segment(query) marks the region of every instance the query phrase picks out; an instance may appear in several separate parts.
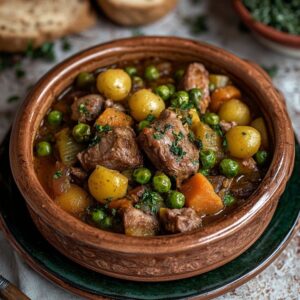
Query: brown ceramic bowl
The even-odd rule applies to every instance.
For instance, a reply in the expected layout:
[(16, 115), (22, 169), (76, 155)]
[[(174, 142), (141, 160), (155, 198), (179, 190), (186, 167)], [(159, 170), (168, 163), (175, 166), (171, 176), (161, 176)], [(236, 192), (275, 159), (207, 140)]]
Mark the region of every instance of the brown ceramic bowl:
[[(170, 37), (141, 37), (115, 41), (97, 46), (82, 52), (61, 63), (44, 76), (32, 90), (18, 112), (12, 131), (10, 147), (10, 161), (15, 180), (26, 201), (33, 220), (42, 234), (52, 245), (69, 258), (88, 268), (114, 277), (142, 281), (159, 281), (179, 279), (203, 273), (223, 265), (238, 256), (248, 248), (259, 238), (271, 219), (280, 196), (284, 190), (293, 168), (294, 158), (294, 134), (283, 101), (267, 76), (261, 69), (219, 48), (189, 40)], [(210, 71), (228, 74), (243, 92), (257, 103), (267, 121), (273, 152), (273, 158), (268, 172), (258, 188), (245, 204), (237, 209), (230, 215), (202, 229), (184, 234), (152, 237), (132, 237), (100, 230), (90, 226), (73, 217), (59, 208), (43, 189), (35, 173), (33, 165), (33, 142), (41, 121), (57, 95), (70, 85), (79, 71), (90, 71), (125, 60), (140, 59), (153, 56), (171, 60), (189, 62), (198, 61), (204, 63)]]
[(294, 35), (280, 31), (272, 27), (257, 21), (254, 19), (248, 9), (243, 5), (242, 0), (233, 0), (234, 7), (236, 11), (241, 18), (245, 25), (251, 30), (252, 30), (260, 41), (267, 46), (282, 53), (288, 54), (288, 55), (300, 57), (300, 35)]

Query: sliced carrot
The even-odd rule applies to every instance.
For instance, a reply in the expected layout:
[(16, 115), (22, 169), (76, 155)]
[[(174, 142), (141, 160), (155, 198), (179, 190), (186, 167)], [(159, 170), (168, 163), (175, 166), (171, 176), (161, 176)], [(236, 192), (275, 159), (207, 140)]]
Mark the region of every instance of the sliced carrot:
[(186, 201), (186, 206), (194, 209), (198, 213), (204, 215), (209, 215), (214, 214), (218, 212), (223, 209), (223, 203), (221, 199), (215, 192), (212, 185), (209, 181), (203, 174), (197, 173), (183, 184), (181, 188), (182, 193), (185, 195)]
[(211, 97), (210, 109), (214, 112), (218, 112), (222, 104), (231, 99), (240, 99), (241, 97), (241, 92), (235, 87), (230, 85), (228, 86), (224, 86), (226, 87), (216, 89), (212, 94)]
[(109, 125), (113, 127), (116, 126), (131, 126), (133, 123), (133, 121), (131, 117), (123, 112), (120, 111), (114, 108), (107, 108), (98, 118), (96, 121), (96, 124), (101, 125)]

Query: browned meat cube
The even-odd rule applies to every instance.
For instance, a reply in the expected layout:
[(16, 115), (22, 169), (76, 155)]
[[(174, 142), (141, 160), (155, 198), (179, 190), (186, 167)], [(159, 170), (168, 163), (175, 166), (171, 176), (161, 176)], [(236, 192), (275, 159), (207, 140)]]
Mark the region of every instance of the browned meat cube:
[(147, 214), (138, 209), (132, 207), (125, 209), (123, 216), (123, 221), (125, 232), (126, 235), (133, 236), (152, 236), (157, 234), (159, 230), (159, 223), (156, 216), (150, 215)]
[(143, 159), (135, 139), (135, 134), (132, 128), (128, 127), (114, 127), (109, 131), (101, 136), (99, 143), (79, 153), (77, 156), (83, 168), (88, 171), (94, 169), (97, 165), (101, 165), (110, 169), (121, 171), (138, 167), (143, 164)]
[(194, 88), (199, 88), (202, 92), (203, 94), (202, 99), (199, 104), (199, 109), (201, 113), (205, 113), (206, 110), (209, 105), (210, 101), (209, 84), (209, 74), (208, 72), (202, 64), (198, 63), (190, 63), (185, 72), (181, 82), (180, 87), (188, 91)]
[(178, 185), (180, 185), (182, 181), (197, 172), (199, 167), (199, 153), (197, 147), (188, 139), (188, 131), (177, 117), (176, 113), (170, 110), (163, 111), (158, 119), (152, 123), (151, 127), (143, 129), (138, 138), (139, 143), (149, 158), (158, 170), (161, 170), (170, 176), (175, 177)]
[(190, 231), (196, 229), (200, 227), (202, 223), (201, 219), (192, 208), (172, 209), (165, 208), (161, 208), (160, 213), (160, 220), (163, 225), (165, 230), (172, 233), (180, 233)]
[(71, 118), (76, 121), (83, 122), (90, 122), (95, 120), (99, 115), (101, 111), (104, 104), (104, 99), (101, 95), (95, 94), (91, 94), (78, 98), (76, 98), (71, 106), (72, 113)]

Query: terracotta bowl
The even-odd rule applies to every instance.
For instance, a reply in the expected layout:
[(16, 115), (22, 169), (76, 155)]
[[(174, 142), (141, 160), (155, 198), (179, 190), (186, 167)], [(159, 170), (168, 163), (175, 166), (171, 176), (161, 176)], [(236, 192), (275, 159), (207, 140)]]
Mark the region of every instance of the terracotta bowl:
[(265, 45), (279, 52), (289, 55), (293, 56), (300, 57), (300, 35), (294, 35), (280, 31), (276, 29), (261, 22), (256, 21), (252, 16), (248, 9), (244, 6), (241, 0), (233, 0), (234, 7), (236, 11), (246, 26), (255, 33), (256, 37)]
[[(15, 180), (27, 203), (28, 208), (35, 224), (45, 238), (64, 255), (85, 267), (110, 276), (139, 281), (164, 281), (190, 277), (216, 268), (230, 261), (241, 254), (259, 238), (271, 219), (281, 195), (292, 172), (294, 160), (294, 134), (282, 98), (272, 84), (268, 76), (259, 68), (219, 48), (189, 40), (170, 37), (140, 37), (115, 41), (97, 46), (75, 55), (56, 66), (37, 83), (20, 108), (13, 126), (10, 145), (10, 162)], [(54, 100), (61, 92), (71, 84), (78, 73), (82, 71), (91, 71), (101, 67), (127, 60), (140, 59), (153, 56), (176, 61), (189, 62), (199, 61), (205, 64), (210, 71), (223, 73), (229, 75), (245, 95), (257, 103), (267, 122), (273, 147), (273, 157), (271, 165), (260, 186), (245, 204), (226, 217), (199, 230), (183, 234), (142, 238), (107, 232), (89, 226), (60, 209), (42, 188), (33, 168), (33, 142), (41, 121)]]

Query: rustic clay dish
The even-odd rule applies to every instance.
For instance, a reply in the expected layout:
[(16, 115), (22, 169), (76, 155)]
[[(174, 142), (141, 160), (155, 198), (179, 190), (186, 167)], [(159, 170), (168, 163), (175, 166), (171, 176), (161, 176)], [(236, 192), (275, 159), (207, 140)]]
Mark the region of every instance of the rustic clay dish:
[(280, 31), (270, 26), (264, 24), (255, 20), (251, 15), (249, 11), (243, 4), (241, 0), (232, 0), (236, 11), (239, 15), (244, 23), (248, 28), (254, 32), (259, 41), (270, 48), (277, 51), (291, 56), (300, 57), (300, 35), (294, 35)]
[[(12, 131), (10, 146), (10, 162), (14, 178), (27, 203), (32, 218), (41, 233), (52, 245), (69, 258), (86, 267), (110, 276), (139, 281), (158, 281), (179, 279), (203, 273), (229, 262), (250, 247), (260, 236), (270, 221), (277, 205), (278, 199), (284, 190), (293, 168), (295, 151), (293, 130), (280, 94), (275, 89), (266, 74), (258, 68), (219, 48), (184, 39), (169, 37), (139, 37), (116, 41), (97, 46), (80, 53), (63, 62), (46, 74), (32, 90), (19, 110)], [(202, 229), (184, 234), (143, 238), (139, 237), (131, 237), (94, 228), (76, 219), (58, 207), (42, 188), (33, 168), (33, 141), (41, 120), (57, 96), (72, 83), (77, 74), (82, 71), (90, 71), (125, 60), (139, 59), (152, 56), (179, 61), (198, 61), (204, 63), (210, 71), (221, 72), (230, 76), (245, 95), (257, 102), (267, 122), (273, 147), (273, 159), (268, 172), (258, 188), (245, 204), (226, 217)]]

